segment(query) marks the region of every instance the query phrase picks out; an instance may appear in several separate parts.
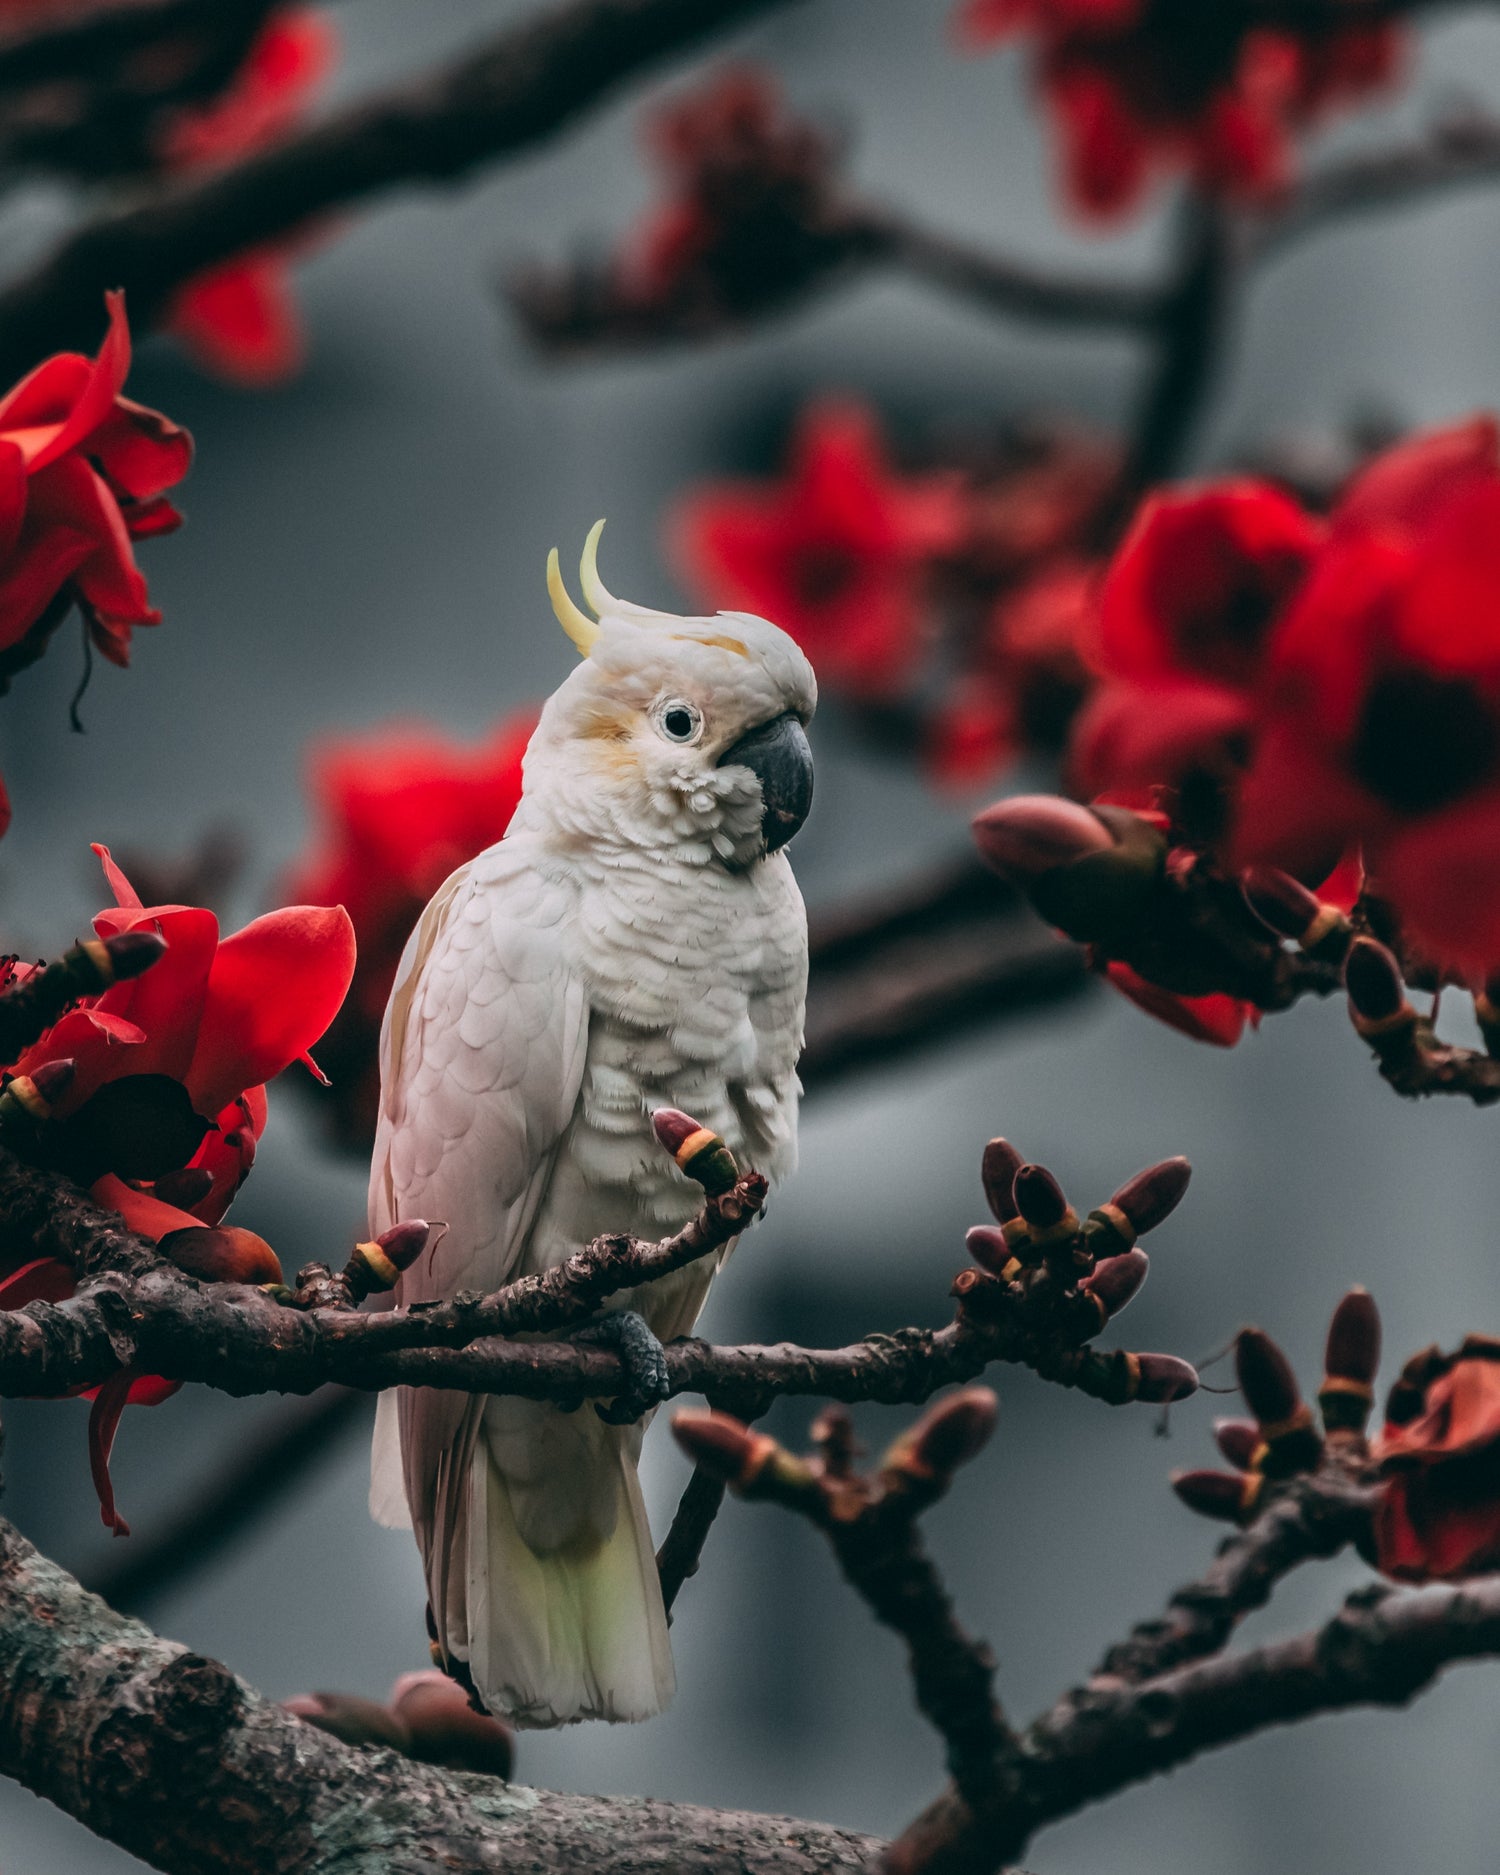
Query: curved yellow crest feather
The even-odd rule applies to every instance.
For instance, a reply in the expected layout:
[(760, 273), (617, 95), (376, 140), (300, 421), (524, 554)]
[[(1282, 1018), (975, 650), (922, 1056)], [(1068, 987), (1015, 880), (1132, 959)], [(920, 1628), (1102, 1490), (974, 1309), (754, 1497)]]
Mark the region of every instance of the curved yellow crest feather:
[(603, 582), (599, 574), (597, 561), (598, 545), (606, 522), (602, 517), (591, 528), (586, 539), (580, 563), (580, 581), (585, 601), (597, 615), (602, 616), (605, 612), (617, 610), (619, 603)]
[(547, 586), (555, 614), (563, 629), (583, 657), (588, 657), (600, 634), (599, 625), (587, 616), (568, 593), (561, 571), (558, 551), (555, 547), (550, 550), (547, 563)]

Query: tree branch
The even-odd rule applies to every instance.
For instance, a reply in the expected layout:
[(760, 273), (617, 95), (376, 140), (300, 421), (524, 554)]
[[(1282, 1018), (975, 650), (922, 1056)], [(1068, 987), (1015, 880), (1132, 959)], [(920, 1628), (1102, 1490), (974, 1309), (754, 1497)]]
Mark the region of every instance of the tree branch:
[(321, 1875), (335, 1867), (349, 1875), (413, 1875), (439, 1867), (459, 1875), (490, 1875), (508, 1868), (587, 1875), (800, 1875), (866, 1868), (877, 1843), (824, 1825), (634, 1799), (564, 1796), (510, 1787), (490, 1778), (442, 1771), (383, 1749), (353, 1749), (263, 1699), (223, 1668), (114, 1613), (0, 1522), (0, 1768), (110, 1841), (173, 1875)]
[(379, 92), (224, 170), (167, 185), (140, 205), (91, 220), (64, 241), (35, 271), (0, 292), (0, 380), (19, 374), (49, 350), (86, 345), (95, 337), (103, 288), (125, 287), (137, 325), (149, 324), (176, 288), (209, 266), (292, 233), (311, 220), (403, 183), (449, 181), (485, 162), (533, 145), (559, 130), (644, 68), (789, 0), (565, 0), (492, 38), (467, 55), (417, 81)]

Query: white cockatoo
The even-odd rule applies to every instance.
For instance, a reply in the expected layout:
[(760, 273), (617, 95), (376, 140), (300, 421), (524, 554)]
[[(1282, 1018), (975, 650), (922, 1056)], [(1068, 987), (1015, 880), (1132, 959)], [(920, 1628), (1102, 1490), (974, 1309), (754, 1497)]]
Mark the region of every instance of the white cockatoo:
[[(816, 704), (813, 669), (786, 633), (757, 616), (680, 617), (616, 600), (600, 582), (596, 561), (600, 522), (584, 550), (581, 586), (597, 622), (568, 597), (553, 550), (547, 573), (554, 610), (584, 659), (548, 700), (525, 756), (522, 800), (505, 837), (452, 875), (432, 899), (405, 949), (383, 1026), (381, 1107), (368, 1205), (372, 1233), (413, 1215), (446, 1221), (447, 1234), (400, 1279), (396, 1307), (497, 1286), (559, 1263), (601, 1232), (658, 1237), (685, 1224), (703, 1198), (653, 1138), (652, 1112), (670, 1106), (694, 1115), (775, 1185), (794, 1170), (807, 964), (806, 913), (783, 848), (809, 811), (813, 767), (804, 728)], [(608, 1424), (590, 1405), (571, 1412), (525, 1400), (402, 1387), (379, 1400), (370, 1503), (378, 1521), (413, 1526), (424, 1562), (436, 1642), (446, 1659), (463, 1663), (487, 1709), (527, 1726), (646, 1718), (665, 1708), (675, 1687), (667, 1627), (637, 1472), (644, 1423)], [(656, 1344), (691, 1331), (724, 1251), (617, 1299), (605, 1321), (661, 1364)]]

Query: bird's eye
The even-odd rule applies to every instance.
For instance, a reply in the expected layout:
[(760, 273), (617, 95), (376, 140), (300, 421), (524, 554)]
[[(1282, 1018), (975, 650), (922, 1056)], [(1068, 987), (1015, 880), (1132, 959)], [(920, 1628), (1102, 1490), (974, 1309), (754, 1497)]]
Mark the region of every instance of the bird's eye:
[(658, 718), (663, 734), (672, 742), (687, 743), (694, 739), (701, 726), (701, 715), (692, 705), (680, 701), (671, 701), (663, 707)]

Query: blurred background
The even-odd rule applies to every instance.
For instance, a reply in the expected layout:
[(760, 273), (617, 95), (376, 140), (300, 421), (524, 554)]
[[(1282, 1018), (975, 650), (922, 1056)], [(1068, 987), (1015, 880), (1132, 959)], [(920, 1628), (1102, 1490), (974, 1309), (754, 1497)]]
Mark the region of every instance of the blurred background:
[[(297, 269), (310, 358), (295, 382), (260, 394), (215, 385), (162, 342), (140, 345), (130, 394), (190, 426), (198, 445), (181, 537), (142, 551), (163, 627), (140, 635), (130, 671), (96, 671), (77, 736), (67, 722), (79, 661), (68, 633), (0, 710), (0, 759), (17, 811), (0, 856), (6, 946), (52, 956), (104, 901), (88, 842), (170, 857), (219, 827), (247, 843), (226, 924), (254, 916), (310, 836), (306, 751), (326, 737), (419, 716), (466, 740), (559, 682), (573, 657), (545, 601), (543, 559), (606, 514), (605, 577), (622, 595), (685, 608), (662, 544), (661, 515), (683, 490), (724, 474), (774, 471), (796, 411), (813, 391), (853, 391), (909, 443), (1046, 409), (1117, 427), (1135, 401), (1142, 359), (1131, 341), (1010, 326), (905, 283), (875, 278), (739, 340), (622, 361), (540, 362), (497, 294), (504, 266), (609, 240), (651, 197), (638, 143), (641, 108), (684, 82), (685, 66), (625, 96), (561, 138), (452, 193), (406, 191), (352, 220)], [(800, 1175), (736, 1258), (699, 1329), (714, 1339), (838, 1343), (869, 1329), (945, 1319), (965, 1227), (984, 1216), (977, 1169), (983, 1140), (1003, 1131), (1092, 1205), (1145, 1162), (1181, 1151), (1196, 1168), (1189, 1198), (1153, 1242), (1155, 1274), (1123, 1327), (1129, 1344), (1206, 1358), (1248, 1320), (1272, 1330), (1312, 1377), (1329, 1310), (1352, 1281), (1376, 1292), (1392, 1357), (1500, 1324), (1496, 1119), (1459, 1102), (1406, 1106), (1381, 1084), (1338, 1007), (1302, 1006), (1225, 1052), (1195, 1046), (1102, 991), (848, 1081), (808, 1101)], [(521, 1737), (522, 1781), (792, 1813), (886, 1834), (940, 1788), (939, 1747), (913, 1710), (898, 1647), (843, 1587), (817, 1534), (773, 1509), (729, 1503), (676, 1612), (677, 1704), (651, 1725)], [(929, 1525), (964, 1621), (993, 1640), (1008, 1714), (1027, 1719), (1208, 1560), (1216, 1535), (1169, 1494), (1169, 1468), (1210, 1462), (1211, 1392), (1171, 1412), (1112, 1410), (1001, 1369), (1001, 1433)], [(1487, 1867), (1500, 1815), (1495, 1670), (1466, 1668), (1408, 1714), (1355, 1714), (1260, 1738), (1070, 1820), (1034, 1844), (1028, 1864), (1056, 1875)], [(1427, 424), (1500, 403), (1500, 199), (1481, 190), (1330, 230), (1260, 275), (1242, 306), (1196, 459), (1243, 459), (1291, 434), (1318, 446), (1354, 418)], [(1059, 213), (1049, 144), (1017, 55), (958, 57), (944, 0), (816, 0), (735, 40), (780, 73), (794, 105), (846, 124), (860, 185), (998, 250), (1148, 278), (1169, 240), (1161, 212), (1107, 238), (1077, 233)], [(396, 1673), (428, 1662), (413, 1544), (366, 1517), (367, 1416), (328, 1436), (294, 1490), (199, 1572), (140, 1608), (158, 1630), (225, 1661), (272, 1697), (328, 1687), (383, 1697)], [(793, 860), (814, 909), (965, 847), (970, 798), (936, 789), (912, 763), (887, 759), (832, 700), (814, 725), (819, 800)], [(233, 1214), (298, 1262), (341, 1255), (363, 1225), (363, 1168), (324, 1149), (302, 1103), (278, 1086), (255, 1174)], [(113, 1466), (121, 1506), (145, 1542), (280, 1408), (193, 1389), (125, 1417)], [(6, 1409), (5, 1510), (34, 1542), (87, 1580), (114, 1560), (87, 1479), (82, 1403), (13, 1403)], [(343, 0), (335, 99), (439, 57), (527, 7), (498, 0)], [(1325, 147), (1378, 145), (1455, 93), (1500, 105), (1500, 22), (1475, 9), (1426, 25), (1400, 99), (1338, 127)], [(0, 1786), (0, 1867), (14, 1875), (139, 1866), (11, 1785)], [(1246, 1633), (1290, 1632), (1329, 1611), (1363, 1572), (1354, 1562), (1303, 1572)], [(9, 199), (0, 227), (18, 263), (58, 227), (64, 199), (43, 183)], [(655, 1528), (664, 1528), (687, 1468), (658, 1426), (644, 1463)], [(910, 1416), (864, 1410), (860, 1432), (876, 1444)], [(772, 1429), (799, 1438), (812, 1405), (779, 1406)], [(1003, 786), (1047, 785), (1047, 770), (1020, 766)]]

